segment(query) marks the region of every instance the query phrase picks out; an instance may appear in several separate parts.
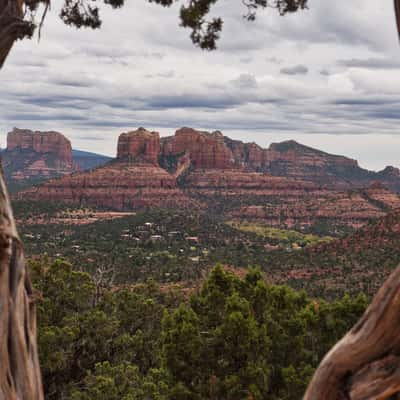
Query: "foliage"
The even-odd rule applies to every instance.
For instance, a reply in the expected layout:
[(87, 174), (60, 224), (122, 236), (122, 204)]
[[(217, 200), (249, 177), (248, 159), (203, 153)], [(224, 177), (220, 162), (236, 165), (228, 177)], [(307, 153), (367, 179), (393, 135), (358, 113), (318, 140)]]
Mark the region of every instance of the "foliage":
[(353, 294), (363, 292), (370, 296), (374, 295), (383, 282), (398, 265), (400, 261), (400, 237), (399, 233), (400, 215), (399, 211), (393, 211), (383, 218), (376, 220), (354, 232), (344, 237), (326, 244), (321, 244), (296, 252), (290, 253), (279, 251), (270, 254), (268, 258), (268, 267), (271, 274), (275, 276), (277, 282), (284, 282), (298, 289), (305, 289), (308, 294), (328, 298), (336, 297), (340, 293), (347, 292)]
[[(143, 281), (150, 277), (165, 283), (188, 281), (198, 281), (203, 275), (204, 271), (210, 269), (217, 261), (245, 268), (249, 265), (260, 265), (267, 254), (264, 248), (265, 239), (253, 233), (242, 232), (227, 225), (222, 221), (206, 215), (192, 215), (184, 211), (173, 211), (155, 210), (113, 220), (100, 221), (87, 225), (72, 225), (56, 224), (52, 219), (57, 213), (56, 205), (50, 203), (47, 214), (44, 203), (38, 203), (37, 208), (39, 216), (32, 219), (32, 223), (25, 218), (21, 221), (20, 228), (27, 252), (31, 256), (47, 254), (51, 257), (65, 257), (83, 270), (95, 274), (98, 268), (114, 269), (116, 282), (122, 284)], [(18, 216), (30, 216), (36, 206), (16, 201), (16, 211)]]
[[(190, 37), (193, 43), (203, 49), (212, 50), (216, 49), (216, 44), (222, 30), (223, 22), (222, 17), (216, 17), (208, 18), (212, 7), (218, 3), (218, 0), (192, 0), (183, 4), (180, 9), (180, 16), (181, 26), (190, 29), (191, 32)], [(124, 0), (64, 0), (63, 6), (60, 13), (60, 18), (65, 24), (73, 26), (77, 28), (86, 27), (94, 29), (100, 28), (102, 23), (100, 15), (99, 3), (103, 3), (114, 8), (120, 8), (125, 4)], [(307, 8), (307, 0), (248, 0), (243, 2), (246, 12), (244, 16), (247, 20), (251, 21), (255, 19), (257, 10), (261, 8), (271, 7), (277, 9), (281, 15), (295, 12)], [(35, 19), (36, 12), (40, 4), (44, 4), (47, 8), (51, 2), (48, 0), (32, 0), (24, 2), (27, 8), (30, 12), (29, 21), (25, 21), (30, 28), (25, 36), (31, 37), (33, 30), (36, 26)], [(155, 3), (165, 7), (170, 7), (178, 0), (147, 0), (151, 3)]]
[(297, 292), (287, 287), (268, 285), (259, 270), (251, 269), (243, 280), (218, 266), (211, 272), (201, 289), (188, 298), (176, 293), (164, 292), (153, 282), (126, 288), (111, 288), (98, 292), (95, 282), (88, 274), (74, 270), (71, 265), (59, 260), (51, 264), (34, 262), (31, 266), (38, 302), (39, 348), (47, 399), (95, 400), (140, 399), (165, 400), (190, 399), (268, 399), (299, 400), (314, 369), (327, 350), (355, 323), (366, 307), (366, 297), (362, 296), (352, 299), (348, 296), (332, 303), (308, 299), (304, 292)]
[[(216, 263), (228, 265), (243, 273), (250, 266), (259, 266), (271, 281), (278, 284), (287, 284), (298, 290), (305, 289), (309, 295), (326, 299), (338, 298), (347, 293), (355, 295), (361, 291), (372, 296), (392, 270), (398, 265), (400, 258), (400, 237), (398, 233), (400, 213), (394, 212), (344, 237), (329, 241), (324, 237), (248, 223), (225, 223), (222, 218), (214, 215), (191, 213), (185, 210), (156, 210), (141, 212), (134, 215), (82, 225), (80, 218), (77, 225), (65, 224), (65, 217), (79, 213), (79, 209), (62, 204), (16, 201), (14, 207), (27, 254), (34, 259), (47, 254), (50, 259), (62, 257), (68, 260), (81, 270), (97, 276), (102, 270), (103, 277), (118, 284), (145, 282), (149, 277), (165, 285), (178, 285), (193, 288)], [(92, 215), (92, 210), (82, 210), (83, 219)]]

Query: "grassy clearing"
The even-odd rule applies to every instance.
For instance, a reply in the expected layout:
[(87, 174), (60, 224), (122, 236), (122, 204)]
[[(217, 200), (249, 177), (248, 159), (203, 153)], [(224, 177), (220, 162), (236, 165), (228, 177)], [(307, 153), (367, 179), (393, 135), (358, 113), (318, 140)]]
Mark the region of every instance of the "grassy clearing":
[(231, 221), (227, 223), (231, 226), (244, 232), (251, 232), (270, 240), (276, 244), (285, 245), (289, 245), (293, 248), (310, 246), (331, 241), (333, 238), (329, 236), (323, 236), (323, 237), (311, 234), (304, 234), (297, 231), (281, 229), (260, 225), (244, 222), (237, 222)]

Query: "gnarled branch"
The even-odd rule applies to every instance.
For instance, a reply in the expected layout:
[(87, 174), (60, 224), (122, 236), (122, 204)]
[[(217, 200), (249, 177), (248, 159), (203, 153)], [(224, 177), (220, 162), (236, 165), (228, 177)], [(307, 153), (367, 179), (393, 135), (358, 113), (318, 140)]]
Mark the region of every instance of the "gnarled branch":
[(22, 1), (12, 0), (0, 0), (0, 68), (2, 67), (15, 41), (23, 38), (32, 36), (34, 28), (34, 25), (29, 21), (24, 20), (23, 3)]
[(395, 399), (394, 395), (400, 393), (400, 335), (400, 266), (391, 275), (380, 289), (362, 318), (346, 336), (325, 356), (314, 376), (305, 395), (304, 400), (350, 400)]

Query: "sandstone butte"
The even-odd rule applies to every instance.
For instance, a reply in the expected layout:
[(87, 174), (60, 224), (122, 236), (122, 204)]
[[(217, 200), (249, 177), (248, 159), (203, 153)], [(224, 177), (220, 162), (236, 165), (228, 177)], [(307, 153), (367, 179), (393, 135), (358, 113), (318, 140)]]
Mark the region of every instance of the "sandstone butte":
[(72, 149), (70, 141), (62, 134), (54, 131), (46, 132), (34, 132), (30, 130), (14, 128), (7, 136), (7, 146), (6, 150), (2, 152), (2, 161), (7, 177), (16, 180), (22, 180), (34, 178), (46, 178), (69, 174), (79, 169), (74, 163), (72, 156)]
[(105, 165), (88, 172), (84, 172), (50, 180), (43, 184), (19, 193), (15, 197), (42, 200), (52, 200), (124, 210), (132, 210), (145, 207), (194, 208), (206, 209), (231, 218), (242, 218), (262, 220), (274, 226), (302, 227), (319, 222), (360, 227), (370, 219), (385, 215), (387, 211), (400, 206), (400, 199), (396, 192), (400, 189), (400, 173), (391, 166), (378, 173), (359, 168), (357, 161), (345, 157), (328, 154), (302, 145), (294, 141), (274, 143), (267, 150), (254, 143), (245, 143), (225, 137), (218, 131), (210, 133), (188, 128), (178, 129), (174, 136), (160, 138), (159, 133), (140, 129), (119, 135), (116, 158)]

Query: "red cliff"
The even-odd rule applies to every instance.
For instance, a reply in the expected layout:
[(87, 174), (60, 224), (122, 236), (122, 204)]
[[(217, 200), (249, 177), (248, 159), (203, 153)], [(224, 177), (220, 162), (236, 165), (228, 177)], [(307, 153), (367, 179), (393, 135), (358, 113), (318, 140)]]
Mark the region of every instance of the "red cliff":
[(57, 176), (69, 174), (79, 169), (73, 161), (71, 144), (69, 140), (60, 133), (52, 131), (48, 132), (43, 132), (14, 128), (7, 136), (7, 146), (6, 150), (2, 152), (2, 162), (5, 172), (6, 178), (11, 185), (21, 182), (33, 181), (37, 182)]
[(186, 195), (178, 188), (174, 177), (159, 167), (148, 164), (134, 164), (117, 160), (91, 171), (70, 175), (62, 178), (50, 180), (41, 185), (16, 194), (16, 198), (22, 199), (28, 197), (33, 200), (56, 201), (74, 204), (104, 207), (116, 210), (133, 210), (146, 207), (177, 208), (188, 206), (189, 200)]
[(201, 169), (229, 169), (234, 167), (234, 159), (231, 151), (224, 142), (224, 136), (219, 132), (215, 132), (211, 133), (199, 131), (189, 128), (182, 128), (176, 131), (175, 136), (164, 140), (162, 151), (162, 156), (178, 156), (187, 153), (194, 168)]
[(150, 132), (143, 128), (139, 128), (138, 130), (126, 133), (122, 133), (119, 137), (118, 141), (117, 154), (117, 159), (129, 159), (133, 161), (148, 163), (155, 165), (158, 165), (158, 158), (160, 150), (160, 137), (158, 132)]
[(13, 131), (9, 132), (7, 136), (7, 151), (22, 150), (29, 150), (41, 154), (51, 154), (61, 163), (72, 165), (72, 151), (71, 142), (62, 134), (54, 131), (44, 132), (36, 131), (34, 132), (30, 130), (14, 128)]

